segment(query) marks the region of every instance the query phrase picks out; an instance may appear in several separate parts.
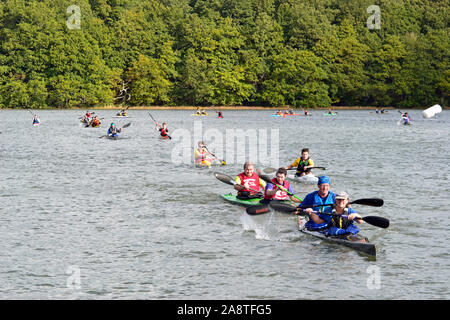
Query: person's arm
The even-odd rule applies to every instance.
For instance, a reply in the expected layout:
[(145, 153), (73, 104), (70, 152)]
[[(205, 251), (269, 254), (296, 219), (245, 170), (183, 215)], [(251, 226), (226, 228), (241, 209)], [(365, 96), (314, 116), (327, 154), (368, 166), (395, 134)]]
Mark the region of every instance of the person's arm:
[(245, 189), (241, 184), (241, 180), (239, 176), (235, 176), (237, 177), (233, 180), (238, 184), (234, 185), (234, 189), (238, 191), (244, 190)]
[(305, 166), (304, 169), (308, 169), (314, 167), (315, 165), (313, 160), (311, 158), (308, 163), (308, 166)]
[(349, 208), (348, 210), (349, 212), (348, 219), (353, 221), (354, 220), (359, 224), (362, 224), (364, 221), (361, 219), (357, 219), (355, 220), (355, 218), (363, 218), (353, 209)]
[(292, 195), (295, 195), (295, 193), (293, 189), (292, 185), (289, 185), (289, 187), (288, 191), (293, 194), (291, 195), (289, 195), (289, 196), (291, 200), (292, 201), (298, 203), (302, 203), (302, 201)]
[(288, 170), (294, 167), (297, 167), (299, 163), (300, 159), (301, 158), (297, 158), (294, 162), (286, 167), (284, 168), (287, 170)]
[(271, 183), (267, 183), (265, 187), (265, 191), (266, 195), (270, 196), (270, 197), (274, 195), (275, 195), (278, 190), (277, 186), (275, 186), (275, 185)]
[(320, 218), (316, 213), (314, 213), (312, 208), (308, 208), (304, 210), (309, 216), (311, 220), (317, 224), (320, 224), (326, 222)]

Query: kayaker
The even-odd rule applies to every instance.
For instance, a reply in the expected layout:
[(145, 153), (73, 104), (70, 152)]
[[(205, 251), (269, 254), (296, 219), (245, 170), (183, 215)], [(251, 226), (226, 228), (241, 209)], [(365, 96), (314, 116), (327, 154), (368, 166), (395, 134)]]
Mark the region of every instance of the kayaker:
[[(318, 190), (308, 194), (304, 199), (301, 205), (302, 208), (306, 208), (305, 211), (308, 215), (313, 213), (313, 211), (317, 211), (319, 213), (331, 213), (332, 209), (331, 205), (335, 205), (335, 200), (336, 194), (330, 191), (330, 180), (328, 176), (324, 175), (318, 177)], [(310, 230), (319, 230), (323, 229), (327, 227), (327, 222), (320, 223), (316, 223), (312, 218), (304, 225)], [(298, 217), (298, 225), (300, 229), (302, 223), (302, 219), (300, 215)], [(319, 205), (326, 205), (328, 204), (331, 206), (324, 206), (312, 208), (312, 206)]]
[(35, 125), (40, 124), (40, 120), (36, 114), (34, 115), (33, 116), (33, 125)]
[(207, 114), (205, 109), (202, 109), (201, 114), (202, 115), (206, 115)]
[(410, 118), (408, 114), (408, 112), (404, 112), (406, 113), (402, 114), (403, 124), (405, 125), (409, 125), (410, 123)]
[(309, 113), (307, 109), (304, 110), (304, 115), (307, 116), (309, 115)]
[[(326, 231), (325, 233), (330, 236), (333, 236), (349, 234), (356, 234), (361, 230), (353, 224), (355, 218), (362, 218), (353, 208), (348, 207), (349, 201), (349, 196), (346, 192), (342, 191), (336, 194), (335, 199), (336, 203), (334, 209), (330, 210), (332, 214), (336, 214), (340, 216), (326, 214), (314, 213), (312, 209), (310, 208), (305, 211), (313, 222), (318, 225), (323, 225), (321, 224), (326, 223)], [(362, 224), (364, 220), (360, 219), (356, 219), (357, 223)]]
[(234, 180), (238, 185), (234, 185), (234, 189), (238, 191), (237, 198), (240, 199), (244, 199), (259, 198), (262, 196), (260, 190), (260, 186), (263, 190), (266, 186), (266, 182), (260, 178), (258, 174), (255, 171), (254, 164), (251, 162), (246, 162), (244, 165), (244, 171), (236, 176)]
[(93, 127), (97, 127), (100, 126), (101, 123), (97, 116), (94, 116), (91, 122), (91, 126)]
[(121, 128), (117, 128), (114, 123), (111, 123), (111, 124), (107, 132), (108, 136), (113, 137), (118, 137), (118, 133), (122, 132), (121, 131)]
[(329, 115), (333, 115), (333, 113), (331, 109), (329, 109), (328, 112)]
[(159, 126), (158, 122), (157, 124), (156, 122), (156, 130), (160, 131), (160, 135), (163, 137), (167, 137), (168, 135), (169, 129), (168, 131), (167, 126), (165, 122), (161, 125), (163, 126)]
[(115, 114), (118, 116), (122, 116), (125, 117), (127, 114), (125, 110), (126, 109), (122, 109), (119, 113)]
[[(199, 141), (198, 144), (198, 148), (195, 150), (194, 155), (195, 160), (196, 164), (203, 164), (209, 166), (211, 166), (212, 163), (212, 155), (207, 149), (203, 141)], [(210, 156), (211, 156), (211, 157), (207, 157)]]
[(314, 162), (310, 157), (309, 149), (307, 148), (303, 148), (301, 152), (301, 157), (297, 158), (292, 164), (284, 168), (288, 170), (294, 167), (297, 167), (296, 176), (303, 176), (306, 174), (312, 174), (311, 169), (313, 166), (314, 168)]
[(277, 200), (281, 201), (284, 200), (288, 200), (288, 196), (293, 202), (301, 203), (301, 201), (289, 194), (285, 191), (277, 187), (275, 184), (277, 184), (288, 190), (291, 194), (295, 194), (291, 184), (286, 180), (287, 172), (286, 168), (279, 168), (276, 173), (276, 177), (272, 179), (272, 183), (267, 183), (265, 187), (264, 200), (261, 201), (261, 203), (268, 203), (273, 200)]
[(282, 110), (278, 110), (276, 114), (277, 115), (283, 115), (281, 111)]
[(218, 118), (223, 118), (223, 115), (221, 111), (218, 111)]

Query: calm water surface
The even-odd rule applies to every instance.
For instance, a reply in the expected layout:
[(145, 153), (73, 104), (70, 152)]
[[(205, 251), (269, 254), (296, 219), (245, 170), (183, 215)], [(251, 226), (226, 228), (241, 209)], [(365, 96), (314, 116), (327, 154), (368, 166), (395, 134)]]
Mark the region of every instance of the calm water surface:
[[(0, 299), (379, 299), (449, 299), (449, 200), (450, 115), (446, 110), (435, 119), (422, 119), (420, 111), (408, 110), (412, 117), (412, 126), (396, 125), (400, 115), (395, 111), (380, 115), (364, 111), (341, 111), (334, 117), (324, 116), (322, 111), (313, 111), (311, 117), (270, 118), (271, 111), (224, 111), (224, 119), (210, 117), (191, 117), (192, 110), (150, 111), (156, 119), (167, 122), (174, 139), (168, 142), (159, 138), (147, 110), (129, 110), (129, 119), (114, 119), (115, 110), (95, 110), (103, 122), (101, 128), (85, 128), (78, 123), (83, 111), (38, 111), (42, 125), (33, 128), (29, 111), (1, 110), (0, 115), (0, 216)], [(346, 190), (352, 198), (379, 197), (386, 201), (382, 208), (354, 206), (363, 215), (379, 215), (391, 220), (390, 229), (380, 229), (367, 224), (361, 226), (361, 232), (378, 246), (376, 261), (347, 248), (326, 243), (297, 231), (295, 217), (274, 213), (256, 217), (247, 215), (243, 208), (224, 202), (219, 195), (234, 191), (212, 175), (215, 170), (233, 176), (242, 171), (242, 163), (228, 160), (228, 165), (209, 170), (197, 169), (192, 165), (172, 163), (172, 156), (180, 142), (175, 131), (194, 134), (194, 125), (201, 125), (204, 131), (216, 129), (225, 136), (226, 130), (246, 129), (279, 130), (279, 165), (291, 164), (303, 147), (309, 147), (316, 165), (325, 166), (332, 181), (332, 191)], [(111, 120), (120, 126), (128, 122), (133, 123), (123, 131), (119, 140), (100, 139)], [(293, 188), (301, 198), (317, 187), (295, 183)]]

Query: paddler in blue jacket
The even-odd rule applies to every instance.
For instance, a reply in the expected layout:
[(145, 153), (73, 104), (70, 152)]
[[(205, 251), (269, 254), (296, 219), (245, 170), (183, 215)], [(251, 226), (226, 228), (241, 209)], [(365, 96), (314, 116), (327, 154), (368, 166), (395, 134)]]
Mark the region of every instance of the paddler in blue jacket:
[(117, 128), (114, 123), (111, 123), (111, 124), (107, 132), (108, 135), (112, 137), (118, 137), (118, 133), (122, 132), (121, 131), (121, 128)]
[[(310, 230), (318, 230), (323, 229), (327, 227), (327, 222), (316, 223), (313, 217), (318, 214), (313, 213), (313, 211), (320, 213), (332, 213), (332, 207), (335, 203), (336, 194), (330, 191), (330, 180), (328, 176), (324, 175), (318, 177), (318, 190), (308, 194), (303, 201), (299, 207), (304, 208), (306, 213), (312, 217), (304, 226)], [(298, 217), (298, 223), (299, 229), (302, 224), (302, 220), (300, 214)], [(326, 205), (329, 204), (329, 206), (311, 207), (318, 205)]]

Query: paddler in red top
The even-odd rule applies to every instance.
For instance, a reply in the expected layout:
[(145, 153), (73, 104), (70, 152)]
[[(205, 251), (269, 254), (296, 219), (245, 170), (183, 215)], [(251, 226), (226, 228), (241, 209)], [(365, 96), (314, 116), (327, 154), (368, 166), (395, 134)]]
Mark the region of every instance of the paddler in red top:
[(262, 195), (260, 191), (260, 186), (263, 190), (266, 184), (264, 180), (263, 181), (255, 171), (254, 164), (251, 162), (246, 162), (244, 165), (244, 172), (238, 174), (234, 180), (239, 185), (234, 185), (234, 189), (238, 191), (237, 198), (240, 199), (244, 199), (261, 198)]
[[(276, 173), (276, 177), (272, 179), (271, 183), (267, 183), (265, 188), (264, 199), (261, 203), (268, 203), (273, 200), (283, 201), (284, 200), (288, 200), (288, 198), (294, 202), (301, 203), (301, 201), (293, 196), (294, 192), (293, 188), (290, 184), (286, 179), (287, 174), (287, 170), (284, 168), (279, 168)], [(277, 184), (282, 187), (291, 193), (293, 195), (290, 195), (284, 190), (275, 185)]]
[(166, 123), (165, 122), (161, 124), (163, 125), (161, 127), (157, 122), (156, 125), (156, 130), (160, 131), (160, 133), (161, 137), (165, 139), (170, 138), (172, 138), (168, 135), (168, 131)]

